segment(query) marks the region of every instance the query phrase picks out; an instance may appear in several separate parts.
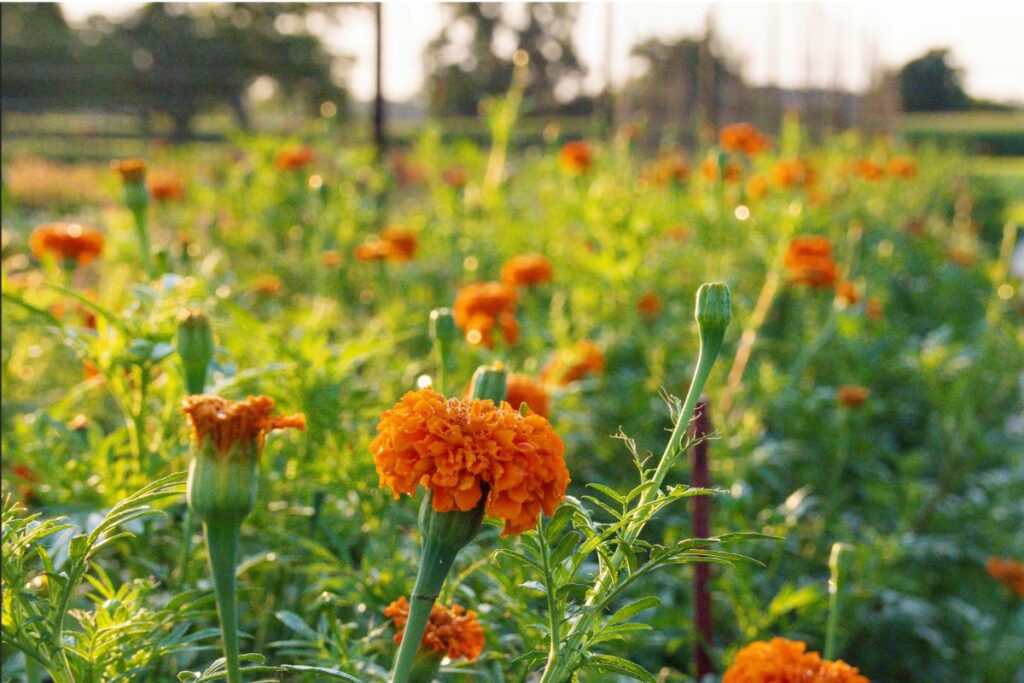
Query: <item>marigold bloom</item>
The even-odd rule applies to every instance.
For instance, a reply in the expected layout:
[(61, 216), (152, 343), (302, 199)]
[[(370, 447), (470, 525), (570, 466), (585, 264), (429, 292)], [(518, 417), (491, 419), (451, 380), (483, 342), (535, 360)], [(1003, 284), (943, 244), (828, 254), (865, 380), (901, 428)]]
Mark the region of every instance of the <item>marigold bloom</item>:
[(776, 162), (772, 169), (772, 178), (777, 186), (787, 189), (798, 187), (806, 187), (812, 185), (815, 181), (816, 177), (814, 172), (807, 162), (801, 159), (786, 159)]
[(365, 262), (386, 260), (389, 256), (390, 252), (388, 245), (377, 237), (373, 236), (370, 240), (361, 244), (356, 247), (354, 254), (357, 259)]
[(768, 148), (770, 143), (769, 139), (763, 135), (751, 123), (738, 123), (723, 127), (719, 134), (719, 144), (725, 150), (731, 152), (741, 152), (749, 156), (755, 156)]
[(265, 275), (256, 280), (251, 286), (251, 290), (257, 294), (264, 296), (275, 296), (279, 294), (283, 291), (284, 287), (283, 283), (280, 278), (274, 275)]
[(491, 333), (496, 324), (500, 325), (507, 344), (514, 345), (518, 338), (518, 325), (515, 319), (515, 313), (518, 297), (516, 289), (510, 285), (500, 282), (472, 283), (459, 290), (452, 310), (456, 324), (464, 333), (468, 342), (475, 345), (481, 344), (490, 347), (494, 344)]
[(792, 283), (818, 288), (830, 288), (835, 284), (838, 274), (837, 265), (832, 256), (832, 243), (828, 238), (820, 236), (804, 236), (793, 238), (787, 248), (784, 259), (784, 266)]
[(150, 176), (147, 184), (151, 196), (158, 201), (168, 201), (180, 199), (183, 196), (184, 190), (182, 183), (175, 175), (167, 173), (155, 173)]
[[(482, 626), (478, 623), (476, 613), (453, 604), (450, 609), (435, 603), (432, 608), (420, 646), (453, 660), (464, 658), (468, 661), (475, 661), (483, 649), (485, 636)], [(397, 632), (394, 638), (395, 643), (401, 642), (409, 614), (409, 604), (405, 597), (400, 597), (385, 608), (384, 615), (391, 619)]]
[[(703, 161), (700, 169), (702, 177), (708, 182), (716, 182), (719, 178), (719, 165), (717, 157), (708, 157)], [(735, 182), (739, 181), (742, 175), (742, 166), (733, 161), (726, 163), (725, 169), (722, 173), (722, 180), (729, 183)]]
[(279, 170), (289, 172), (300, 171), (309, 165), (314, 159), (314, 151), (309, 146), (294, 146), (284, 148), (278, 151), (274, 158), (274, 164)]
[(837, 401), (845, 407), (854, 408), (862, 406), (870, 396), (871, 391), (867, 388), (859, 385), (845, 385), (837, 388), (836, 395)]
[(414, 257), (418, 247), (418, 239), (415, 232), (406, 228), (397, 226), (390, 226), (383, 229), (380, 234), (380, 238), (387, 246), (389, 259), (393, 261), (408, 261)]
[(468, 182), (469, 175), (466, 169), (456, 165), (445, 170), (442, 175), (442, 181), (447, 185), (455, 189), (462, 189)]
[(806, 643), (776, 637), (768, 641), (755, 641), (738, 652), (732, 664), (723, 675), (722, 683), (871, 683), (857, 669), (839, 660), (834, 662), (822, 659), (817, 652), (806, 652)]
[(865, 308), (865, 315), (868, 320), (873, 321), (877, 321), (881, 319), (884, 312), (884, 308), (881, 300), (876, 297), (871, 297), (866, 301)]
[(917, 173), (917, 162), (910, 158), (899, 156), (894, 156), (887, 161), (886, 168), (886, 173), (891, 176), (905, 178), (909, 179), (915, 177)]
[(427, 173), (423, 166), (416, 162), (407, 158), (402, 154), (397, 152), (391, 156), (391, 166), (397, 180), (400, 185), (407, 186), (420, 185), (427, 179)]
[(370, 447), (382, 485), (390, 489), (397, 499), (401, 493), (412, 495), (420, 484), (432, 490), (434, 511), (440, 512), (473, 510), (486, 495), (485, 512), (504, 521), (503, 536), (516, 535), (534, 527), (541, 511), (551, 515), (564, 496), (570, 478), (564, 462), (564, 445), (545, 418), (537, 414), (522, 415), (505, 401), (498, 407), (490, 400), (448, 399), (430, 388), (407, 393), (393, 408), (383, 414)]
[(687, 241), (691, 234), (690, 228), (685, 224), (674, 224), (665, 229), (665, 234), (666, 236), (676, 242), (683, 243)]
[(768, 183), (765, 177), (761, 175), (754, 175), (749, 178), (744, 187), (748, 197), (755, 199), (761, 199), (767, 194), (768, 188)]
[(860, 299), (860, 293), (856, 285), (848, 280), (845, 280), (838, 283), (836, 287), (836, 300), (842, 307), (848, 307), (857, 304)]
[(30, 237), (30, 249), (37, 259), (42, 260), (45, 255), (49, 254), (64, 262), (73, 262), (79, 265), (86, 265), (98, 257), (102, 250), (104, 241), (102, 234), (95, 228), (76, 223), (60, 222), (51, 222), (35, 228)]
[(591, 146), (588, 142), (581, 140), (566, 142), (560, 150), (558, 160), (560, 165), (565, 172), (572, 174), (584, 174), (589, 171), (593, 163), (593, 151)]
[(689, 176), (690, 168), (681, 154), (674, 152), (659, 154), (658, 160), (641, 176), (650, 183), (657, 186), (665, 186), (673, 182), (678, 183), (684, 183)]
[(1020, 597), (1024, 597), (1024, 563), (1010, 558), (990, 557), (986, 563), (986, 572), (994, 579), (1001, 582)]
[(659, 295), (653, 291), (648, 291), (641, 296), (637, 303), (637, 308), (640, 313), (646, 317), (651, 319), (655, 318), (659, 315), (662, 308), (662, 302)]
[(507, 260), (501, 267), (501, 280), (510, 285), (518, 286), (543, 284), (551, 281), (553, 274), (553, 265), (544, 255), (531, 253), (516, 256)]
[(121, 179), (126, 184), (140, 184), (145, 181), (147, 166), (145, 160), (136, 158), (112, 162), (113, 169), (117, 172)]
[(506, 400), (514, 409), (518, 409), (524, 403), (529, 407), (531, 411), (546, 418), (550, 417), (550, 394), (544, 383), (533, 377), (526, 375), (512, 373), (508, 375), (506, 387)]
[(267, 432), (277, 429), (294, 428), (304, 431), (306, 424), (305, 415), (300, 413), (288, 416), (271, 416), (275, 401), (267, 396), (251, 396), (243, 401), (232, 401), (213, 395), (191, 395), (183, 401), (183, 411), (186, 415), (192, 428), (193, 437), (197, 445), (201, 446), (209, 440), (221, 456), (227, 455), (235, 444), (255, 444), (257, 456)]
[(880, 165), (869, 159), (859, 159), (853, 163), (853, 172), (860, 177), (866, 180), (872, 181), (880, 179), (884, 174), (884, 170)]
[(320, 258), (321, 265), (328, 268), (335, 268), (341, 265), (343, 261), (342, 255), (337, 250), (326, 250), (321, 253)]
[(605, 367), (605, 357), (600, 348), (592, 340), (582, 340), (570, 348), (558, 351), (542, 371), (541, 378), (544, 382), (557, 386), (565, 386), (590, 374), (599, 374), (603, 372)]

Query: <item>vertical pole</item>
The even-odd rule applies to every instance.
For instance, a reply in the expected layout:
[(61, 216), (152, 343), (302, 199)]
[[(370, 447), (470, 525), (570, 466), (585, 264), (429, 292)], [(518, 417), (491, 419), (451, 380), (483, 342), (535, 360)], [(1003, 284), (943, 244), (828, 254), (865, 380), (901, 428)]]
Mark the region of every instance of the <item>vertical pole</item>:
[[(711, 572), (711, 565), (707, 563), (696, 563), (693, 583), (694, 595), (694, 621), (697, 632), (694, 653), (698, 682), (707, 674), (714, 672), (708, 652), (713, 636), (713, 627), (711, 607), (711, 598), (708, 586)], [(690, 452), (691, 470), (691, 487), (706, 488), (710, 486), (708, 459), (708, 442), (706, 438), (711, 429), (707, 397), (701, 397), (696, 409), (694, 417), (693, 438), (699, 441)], [(708, 496), (695, 496), (693, 500), (693, 534), (695, 538), (708, 538), (710, 534), (709, 514), (710, 500)]]
[(373, 115), (373, 128), (374, 142), (377, 153), (378, 159), (382, 159), (386, 144), (385, 129), (384, 98), (382, 86), (383, 80), (383, 68), (382, 25), (383, 21), (382, 14), (383, 2), (378, 2), (374, 5), (375, 27), (375, 95)]
[(614, 2), (608, 2), (605, 6), (606, 11), (605, 22), (605, 62), (604, 67), (605, 77), (606, 110), (605, 115), (609, 135), (614, 131), (615, 117), (615, 105), (612, 84), (613, 75), (612, 71), (613, 61), (613, 38), (614, 16)]

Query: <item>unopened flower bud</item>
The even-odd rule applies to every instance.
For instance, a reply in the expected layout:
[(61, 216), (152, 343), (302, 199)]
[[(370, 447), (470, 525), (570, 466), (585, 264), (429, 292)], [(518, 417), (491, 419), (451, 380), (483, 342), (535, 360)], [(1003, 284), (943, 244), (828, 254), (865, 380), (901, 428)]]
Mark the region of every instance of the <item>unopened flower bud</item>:
[(187, 393), (192, 394), (202, 394), (205, 385), (209, 366), (212, 359), (214, 346), (212, 332), (208, 318), (201, 310), (185, 309), (178, 315), (177, 338), (177, 351), (183, 364)]
[(716, 340), (720, 343), (731, 320), (731, 293), (729, 287), (724, 283), (704, 283), (698, 290), (696, 297), (695, 317), (698, 322), (701, 338), (709, 340)]
[(482, 400), (490, 400), (499, 405), (506, 397), (508, 372), (503, 363), (497, 362), (489, 366), (480, 366), (474, 374), (471, 383), (471, 398)]
[(124, 188), (125, 203), (134, 213), (145, 209), (149, 201), (149, 194), (145, 181), (147, 168), (144, 159), (127, 159), (113, 164), (115, 170), (121, 178)]
[(430, 333), (432, 338), (442, 343), (449, 343), (455, 340), (459, 337), (459, 333), (455, 323), (454, 317), (450, 309), (446, 308), (441, 308), (431, 311), (430, 316)]

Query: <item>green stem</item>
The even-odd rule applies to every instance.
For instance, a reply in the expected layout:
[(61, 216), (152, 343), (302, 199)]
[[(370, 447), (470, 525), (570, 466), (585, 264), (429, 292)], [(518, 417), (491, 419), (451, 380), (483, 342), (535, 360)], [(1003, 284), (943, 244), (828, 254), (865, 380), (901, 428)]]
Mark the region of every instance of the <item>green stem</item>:
[(547, 662), (545, 666), (545, 672), (557, 669), (558, 665), (561, 638), (560, 633), (560, 611), (558, 607), (556, 597), (551, 589), (555, 586), (550, 567), (550, 554), (544, 530), (543, 515), (538, 521), (538, 539), (542, 552), (543, 568), (545, 575), (545, 580), (549, 626), (550, 647)]
[(836, 655), (839, 623), (841, 619), (842, 603), (842, 590), (846, 577), (845, 557), (847, 557), (850, 547), (842, 543), (835, 543), (832, 548), (830, 559), (829, 608), (823, 657), (828, 660), (834, 660)]
[(391, 683), (408, 683), (413, 670), (414, 660), (420, 645), (430, 613), (454, 560), (458, 550), (428, 537), (424, 541), (417, 577), (411, 596), (409, 613), (397, 655)]
[(181, 544), (182, 548), (179, 563), (179, 573), (178, 586), (183, 589), (186, 588), (189, 582), (189, 561), (192, 550), (192, 539), (194, 528), (194, 516), (191, 507), (186, 506), (185, 513), (182, 525), (182, 539)]
[(443, 396), (447, 397), (448, 381), (448, 371), (451, 359), (451, 343), (447, 341), (438, 339), (435, 344), (438, 356), (438, 376), (436, 390)]
[(156, 274), (153, 263), (151, 252), (151, 244), (148, 232), (146, 216), (146, 208), (143, 204), (143, 206), (131, 209), (133, 215), (137, 236), (139, 241), (143, 265), (147, 275), (151, 279), (155, 278)]
[(228, 522), (206, 522), (204, 529), (214, 584), (217, 607), (221, 628), (228, 683), (241, 683), (237, 614), (236, 585), (236, 573), (240, 528), (240, 523)]

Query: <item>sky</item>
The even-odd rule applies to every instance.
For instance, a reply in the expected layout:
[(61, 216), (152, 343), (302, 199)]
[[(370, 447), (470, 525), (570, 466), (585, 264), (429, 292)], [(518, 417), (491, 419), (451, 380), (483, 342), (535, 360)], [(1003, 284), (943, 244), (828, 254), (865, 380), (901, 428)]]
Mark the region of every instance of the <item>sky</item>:
[[(754, 84), (777, 83), (787, 87), (840, 85), (852, 90), (863, 90), (878, 67), (896, 67), (934, 47), (951, 47), (955, 64), (964, 69), (967, 93), (977, 97), (1024, 102), (1024, 41), (1020, 38), (1024, 19), (1024, 0), (847, 1), (791, 2), (752, 0), (714, 2), (691, 0), (684, 2), (580, 2), (575, 38), (578, 53), (588, 72), (583, 88), (592, 94), (603, 88), (606, 70), (606, 32), (610, 20), (612, 29), (611, 71), (613, 84), (620, 84), (639, 68), (630, 58), (630, 47), (652, 36), (669, 39), (702, 32), (709, 16), (729, 53), (741, 61), (745, 77)], [(405, 100), (418, 94), (423, 82), (423, 49), (445, 26), (446, 14), (440, 2), (402, 0), (383, 5), (385, 41), (384, 90), (389, 100)], [(372, 15), (369, 11), (350, 11), (339, 31), (325, 37), (328, 44), (356, 57), (349, 83), (357, 99), (370, 99), (374, 80)], [(79, 0), (61, 4), (66, 16), (74, 22), (91, 14), (124, 15), (142, 3), (113, 0)]]

